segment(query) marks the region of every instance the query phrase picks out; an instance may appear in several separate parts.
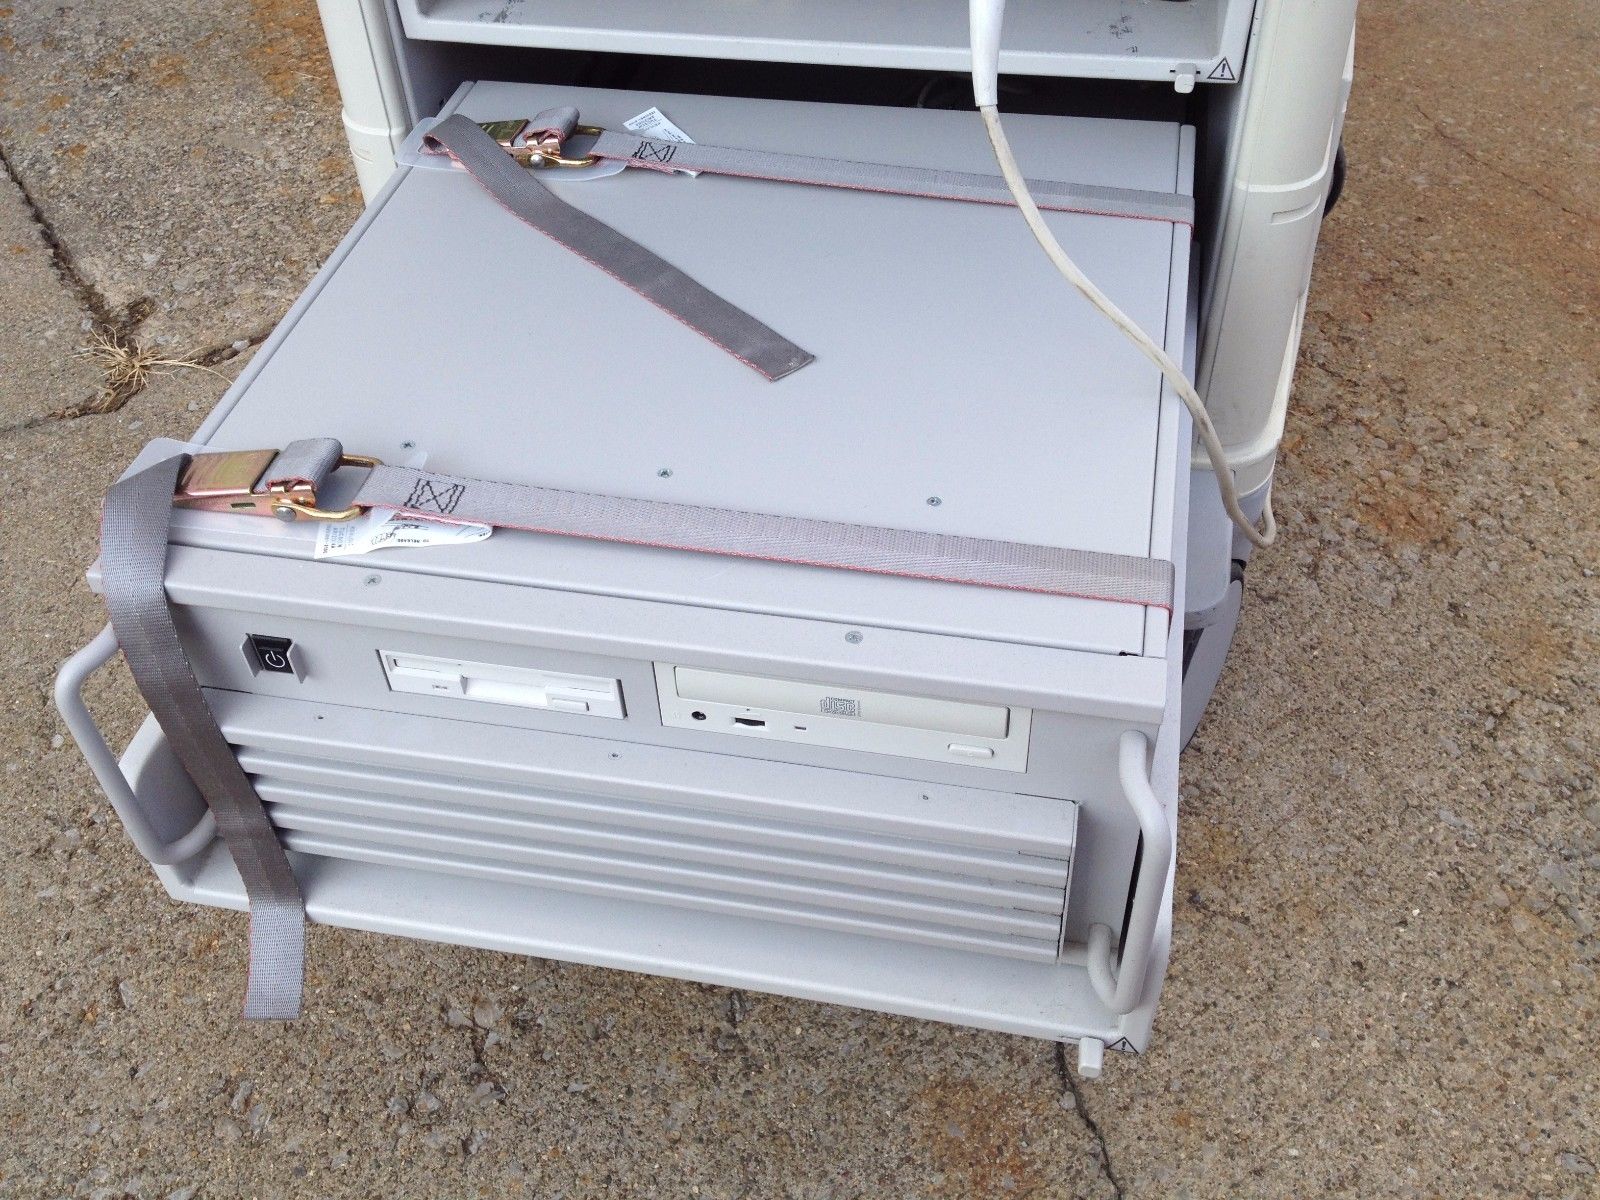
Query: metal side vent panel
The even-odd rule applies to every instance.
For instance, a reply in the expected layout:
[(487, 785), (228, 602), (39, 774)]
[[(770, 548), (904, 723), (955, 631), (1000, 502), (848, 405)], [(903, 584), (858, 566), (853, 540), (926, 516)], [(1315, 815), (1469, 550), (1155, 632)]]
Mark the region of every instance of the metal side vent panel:
[[(837, 774), (850, 801), (818, 822), (818, 806), (770, 792), (744, 806), (734, 791), (701, 797), (600, 794), (506, 777), (516, 771), (451, 775), (370, 760), (405, 756), (388, 749), (407, 742), (383, 738), (383, 724), (460, 724), (360, 712), (374, 745), (362, 762), (344, 756), (336, 740), (325, 757), (301, 742), (291, 754), (237, 726), (227, 732), (289, 849), (305, 854), (605, 896), (1025, 959), (1057, 959), (1076, 828), (1076, 806), (1066, 801), (951, 788), (929, 801), (925, 821), (907, 806), (905, 782), (842, 772), (803, 772), (810, 789)], [(965, 832), (946, 815), (953, 791), (999, 810), (1038, 806), (1032, 820), (1000, 819), (1010, 837)], [(776, 784), (791, 772), (781, 764), (760, 764)], [(532, 735), (548, 744), (592, 742), (562, 735)], [(507, 762), (527, 761), (506, 745)], [(464, 756), (460, 769), (470, 773), (476, 764)]]

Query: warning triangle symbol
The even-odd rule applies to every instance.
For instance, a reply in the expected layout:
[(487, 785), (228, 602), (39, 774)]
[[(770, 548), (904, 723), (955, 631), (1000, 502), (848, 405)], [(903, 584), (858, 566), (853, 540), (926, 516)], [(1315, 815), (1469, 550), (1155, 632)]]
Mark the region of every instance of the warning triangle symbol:
[(1236, 77), (1228, 60), (1224, 58), (1213, 68), (1206, 78), (1215, 81), (1235, 81)]

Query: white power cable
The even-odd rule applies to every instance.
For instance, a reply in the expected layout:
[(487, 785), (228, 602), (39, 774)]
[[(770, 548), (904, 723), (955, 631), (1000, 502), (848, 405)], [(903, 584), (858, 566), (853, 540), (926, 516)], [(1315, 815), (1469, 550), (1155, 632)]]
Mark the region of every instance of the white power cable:
[(1010, 190), (1032, 233), (1064, 278), (1119, 329), (1162, 373), (1189, 411), (1217, 481), (1222, 503), (1231, 520), (1255, 546), (1265, 548), (1276, 539), (1276, 525), (1269, 488), (1263, 511), (1262, 526), (1259, 530), (1241, 505), (1223, 447), (1202, 399), (1175, 360), (1090, 280), (1063, 249), (1043, 218), (1019, 169), (994, 106), (980, 108), (998, 162)]
[(1004, 0), (970, 0), (972, 71), (975, 98), (1003, 177), (1030, 230), (1061, 275), (1140, 350), (1160, 371), (1188, 409), (1208, 457), (1226, 513), (1252, 544), (1261, 549), (1274, 543), (1277, 530), (1269, 482), (1259, 529), (1242, 507), (1224, 449), (1202, 399), (1179, 365), (1131, 318), (1118, 307), (1073, 261), (1045, 222), (1015, 158), (999, 118), (997, 105), (999, 37)]

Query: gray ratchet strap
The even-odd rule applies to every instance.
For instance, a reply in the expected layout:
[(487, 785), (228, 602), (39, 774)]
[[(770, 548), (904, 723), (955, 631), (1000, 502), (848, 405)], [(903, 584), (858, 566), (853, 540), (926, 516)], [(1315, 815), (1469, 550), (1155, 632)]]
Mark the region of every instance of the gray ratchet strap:
[(167, 602), (164, 584), (168, 537), (174, 493), (189, 456), (179, 454), (122, 480), (109, 491), (102, 514), (101, 553), (104, 595), (115, 635), (139, 688), (172, 749), (214, 815), (216, 825), (243, 880), (249, 907), (251, 961), (243, 1015), (255, 1019), (291, 1019), (300, 1012), (304, 970), (304, 906), (299, 886), (264, 807), (216, 723), (182, 647)]
[[(334, 438), (295, 441), (280, 451), (238, 451), (196, 456), (193, 474), (202, 486), (180, 489), (177, 504), (235, 512), (242, 509), (284, 517), (340, 520), (374, 509), (434, 520), (775, 562), (1172, 609), (1174, 566), (1165, 560), (939, 533), (866, 525), (469, 478), (382, 464), (374, 459), (346, 454)], [(322, 509), (315, 496), (339, 466), (359, 466), (369, 472), (344, 508)], [(220, 494), (215, 482), (222, 477), (238, 480), (243, 470), (249, 477), (236, 491)]]
[(945, 534), (872, 526), (465, 478), (378, 464), (371, 471), (352, 501), (353, 507), (385, 509), (419, 517), (662, 548), (995, 588), (1171, 608), (1174, 583), (1170, 561)]
[[(582, 154), (594, 159), (626, 162), (628, 166), (669, 173), (684, 170), (761, 180), (998, 205), (1014, 206), (1014, 200), (1002, 176), (670, 141), (606, 130)], [(1193, 197), (1173, 193), (1046, 180), (1029, 180), (1029, 186), (1042, 210), (1169, 222), (1191, 226), (1195, 222)], [(548, 122), (537, 126), (539, 133), (547, 132)]]
[(423, 139), (429, 147), (447, 154), (513, 215), (601, 269), (770, 380), (781, 379), (811, 362), (815, 357), (633, 240), (551, 192), (533, 172), (523, 168), (477, 125), (457, 113), (433, 126)]

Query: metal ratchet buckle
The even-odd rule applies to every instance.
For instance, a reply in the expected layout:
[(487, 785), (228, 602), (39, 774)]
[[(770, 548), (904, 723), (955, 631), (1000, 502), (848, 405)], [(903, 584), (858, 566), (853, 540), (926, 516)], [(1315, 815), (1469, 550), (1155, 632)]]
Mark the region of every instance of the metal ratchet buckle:
[[(552, 136), (536, 141), (523, 140), (523, 135), (531, 122), (526, 119), (509, 119), (500, 121), (480, 122), (479, 126), (522, 166), (528, 168), (568, 167), (575, 168), (590, 166), (601, 160), (593, 154), (567, 158), (563, 153), (563, 140)], [(575, 125), (573, 133), (596, 137), (605, 132), (603, 128), (590, 125)]]
[[(270, 515), (289, 522), (301, 517), (324, 521), (345, 521), (361, 515), (366, 509), (355, 505), (338, 511), (318, 508), (314, 485), (301, 480), (259, 491), (255, 490), (280, 452), (273, 450), (201, 453), (193, 456), (181, 474), (174, 495), (174, 506), (198, 510)], [(368, 456), (342, 454), (337, 466), (378, 467), (382, 461)]]

